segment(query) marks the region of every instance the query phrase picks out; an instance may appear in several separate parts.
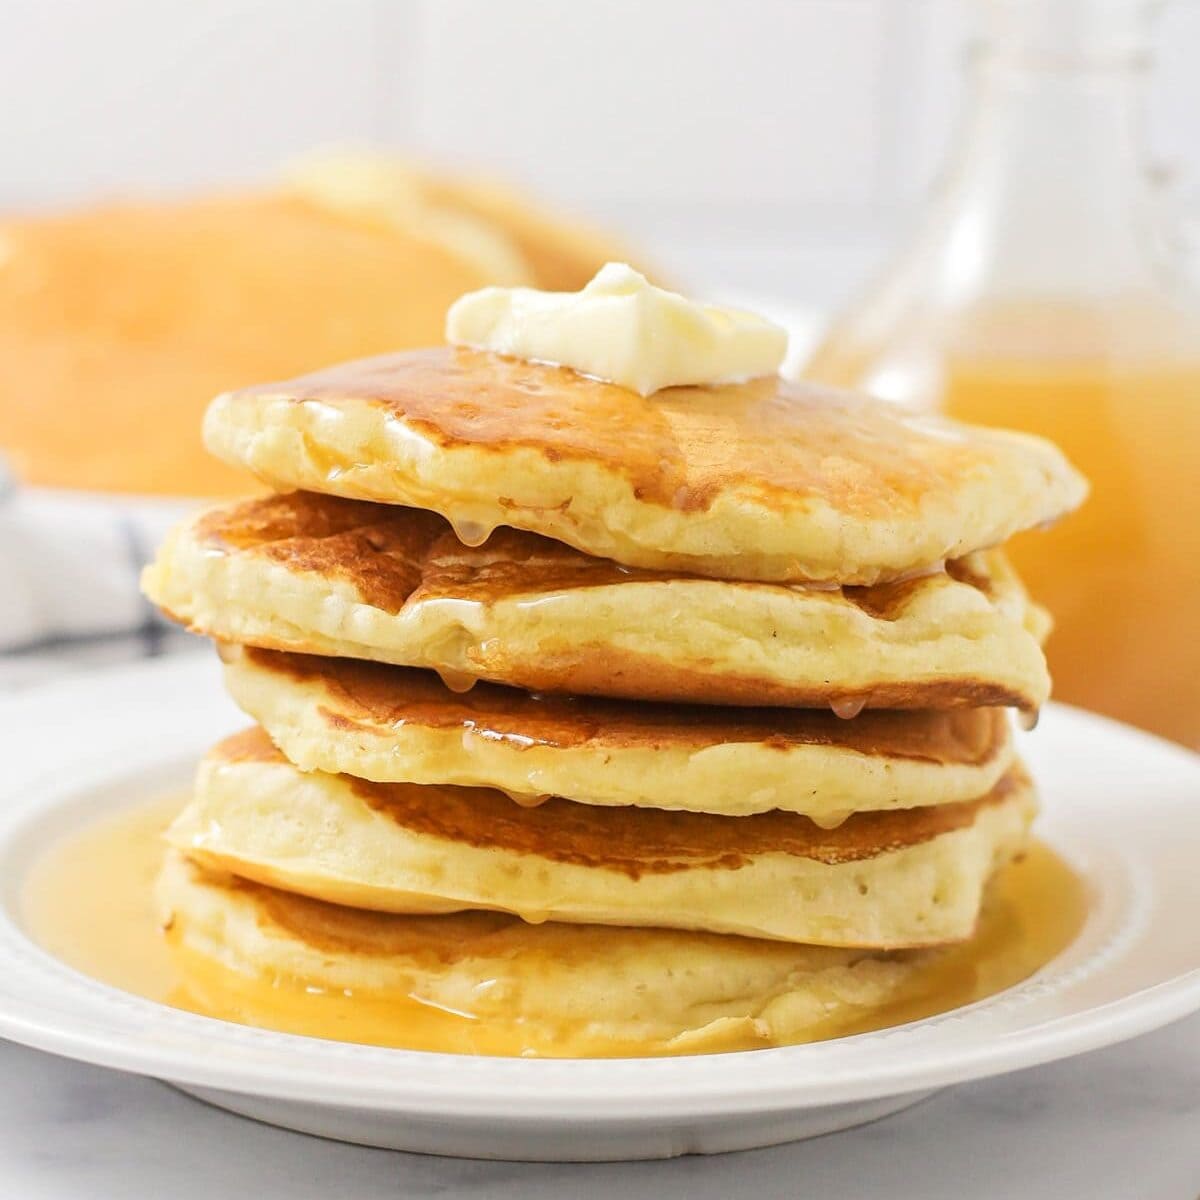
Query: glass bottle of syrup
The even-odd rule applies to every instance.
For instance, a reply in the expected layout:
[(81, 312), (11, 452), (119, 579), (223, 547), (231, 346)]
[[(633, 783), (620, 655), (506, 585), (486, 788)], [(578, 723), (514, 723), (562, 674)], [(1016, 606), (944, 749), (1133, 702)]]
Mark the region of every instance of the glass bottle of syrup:
[(1031, 430), (1055, 440), (1090, 478), (1094, 492), (1085, 507), (1048, 533), (1030, 532), (1013, 541), (1012, 554), (1033, 594), (1053, 611), (1057, 626), (1048, 648), (1057, 696), (1200, 748), (1200, 302), (1187, 292), (1178, 252), (1160, 228), (1165, 210), (1143, 156), (1140, 117), (1148, 67), (1150, 17), (1158, 5), (1140, 0), (988, 0), (981, 7), (983, 35), (970, 56), (971, 102), (955, 155), (912, 242), (861, 300), (835, 322), (805, 370), (808, 377), (868, 390), (906, 405), (940, 407), (962, 420)]

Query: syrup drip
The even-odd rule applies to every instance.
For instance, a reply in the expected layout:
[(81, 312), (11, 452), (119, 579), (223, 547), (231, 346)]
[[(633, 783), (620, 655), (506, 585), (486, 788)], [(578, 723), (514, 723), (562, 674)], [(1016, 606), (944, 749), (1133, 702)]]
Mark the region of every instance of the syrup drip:
[(540, 794), (513, 792), (504, 789), (498, 789), (503, 791), (514, 803), (523, 808), (538, 808), (553, 798), (551, 794)]
[(477, 677), (472, 676), (464, 672), (459, 672), (450, 668), (440, 667), (435, 669), (445, 687), (450, 691), (457, 694), (469, 693), (478, 681)]
[(832, 830), (841, 826), (852, 814), (852, 810), (834, 810), (820, 815), (810, 816), (812, 823), (822, 830)]
[(494, 527), (467, 520), (457, 520), (451, 519), (450, 523), (459, 541), (464, 545), (471, 548), (476, 548), (486, 543), (494, 531)]
[(835, 715), (844, 720), (849, 720), (858, 716), (866, 706), (866, 698), (861, 697), (835, 699), (830, 702), (830, 706)]

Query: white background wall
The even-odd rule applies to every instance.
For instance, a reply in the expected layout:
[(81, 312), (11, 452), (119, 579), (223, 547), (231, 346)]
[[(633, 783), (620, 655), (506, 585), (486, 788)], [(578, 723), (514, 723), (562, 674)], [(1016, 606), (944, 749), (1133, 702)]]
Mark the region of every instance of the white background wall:
[[(453, 163), (486, 167), (528, 184), (563, 206), (618, 224), (643, 241), (654, 258), (706, 282), (824, 304), (843, 295), (905, 226), (942, 153), (959, 96), (960, 61), (972, 0), (0, 0), (0, 70), (4, 99), (0, 130), (5, 151), (0, 205), (28, 207), (143, 189), (163, 190), (264, 177), (280, 159), (318, 142), (380, 142)], [(1176, 0), (1159, 24), (1160, 65), (1151, 104), (1151, 143), (1160, 162), (1200, 176), (1200, 1)]]

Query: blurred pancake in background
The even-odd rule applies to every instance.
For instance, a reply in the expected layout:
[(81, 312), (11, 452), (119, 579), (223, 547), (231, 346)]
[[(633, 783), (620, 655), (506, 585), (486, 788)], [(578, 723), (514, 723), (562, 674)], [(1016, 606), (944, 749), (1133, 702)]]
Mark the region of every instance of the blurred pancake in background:
[(480, 184), (445, 178), (377, 157), (312, 160), (271, 190), (177, 200), (110, 203), (59, 215), (11, 218), (0, 223), (0, 448), (25, 482), (58, 487), (171, 495), (228, 495), (244, 488), (244, 475), (204, 454), (198, 430), (206, 402), (223, 390), (356, 357), (441, 342), (446, 309), (463, 292), (494, 283), (576, 289), (621, 248), (526, 206), (518, 196)]
[(391, 222), (411, 230), (424, 222), (452, 241), (468, 242), (479, 229), (517, 253), (527, 274), (539, 288), (549, 290), (577, 290), (596, 272), (598, 264), (617, 259), (627, 261), (629, 253), (611, 234), (551, 212), (501, 181), (485, 177), (451, 175), (371, 152), (317, 151), (295, 161), (285, 168), (285, 180), (295, 191), (317, 204), (363, 219)]

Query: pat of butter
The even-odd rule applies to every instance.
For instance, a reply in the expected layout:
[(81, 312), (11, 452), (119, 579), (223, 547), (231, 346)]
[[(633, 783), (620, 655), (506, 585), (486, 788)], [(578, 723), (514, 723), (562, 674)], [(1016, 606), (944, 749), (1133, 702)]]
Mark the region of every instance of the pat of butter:
[(450, 343), (564, 367), (645, 395), (672, 386), (734, 383), (777, 373), (787, 350), (787, 331), (756, 314), (697, 303), (655, 286), (627, 265), (609, 262), (579, 293), (544, 292), (532, 289), (491, 287), (467, 294), (454, 303), (447, 314), (446, 337)]

